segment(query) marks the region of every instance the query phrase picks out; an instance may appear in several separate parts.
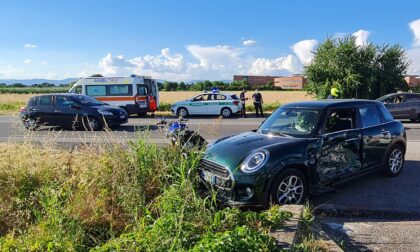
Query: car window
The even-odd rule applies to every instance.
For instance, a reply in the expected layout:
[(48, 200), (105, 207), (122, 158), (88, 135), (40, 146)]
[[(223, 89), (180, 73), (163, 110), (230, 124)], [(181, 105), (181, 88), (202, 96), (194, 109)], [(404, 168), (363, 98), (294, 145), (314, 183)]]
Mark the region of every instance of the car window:
[(216, 94), (214, 96), (216, 101), (217, 100), (225, 100), (226, 98), (226, 96), (220, 94)]
[(104, 85), (88, 85), (90, 86), (86, 86), (86, 94), (90, 96), (106, 96), (106, 86)]
[(39, 105), (44, 106), (49, 106), (51, 104), (52, 96), (41, 96), (39, 99)]
[(57, 96), (56, 99), (56, 106), (59, 107), (70, 107), (75, 104), (75, 101), (69, 97), (63, 96)]
[(195, 97), (194, 96), (193, 101), (202, 101), (203, 100), (203, 96), (201, 95), (199, 95)]
[(364, 128), (370, 127), (376, 125), (381, 124), (381, 120), (378, 109), (377, 108), (375, 105), (371, 104), (372, 105), (367, 105), (360, 108), (359, 107), (359, 111), (361, 118), (362, 124)]
[(406, 102), (419, 102), (420, 100), (420, 96), (415, 94), (409, 94), (407, 95), (406, 96)]
[(115, 85), (108, 85), (107, 87), (109, 91), (108, 92), (110, 96), (131, 96), (132, 94), (132, 85), (126, 85), (119, 84)]
[(388, 122), (393, 120), (393, 117), (388, 110), (383, 104), (380, 104), (379, 107), (380, 111), (381, 111), (384, 122)]
[(144, 85), (137, 85), (137, 95), (146, 96), (148, 94), (147, 89), (148, 88)]
[(230, 96), (232, 97), (231, 98), (235, 100), (239, 100), (238, 96), (235, 94)]
[(355, 111), (352, 109), (348, 109), (344, 110), (333, 110), (328, 112), (328, 114), (325, 125), (325, 133), (330, 133), (351, 129), (356, 128), (356, 120)]

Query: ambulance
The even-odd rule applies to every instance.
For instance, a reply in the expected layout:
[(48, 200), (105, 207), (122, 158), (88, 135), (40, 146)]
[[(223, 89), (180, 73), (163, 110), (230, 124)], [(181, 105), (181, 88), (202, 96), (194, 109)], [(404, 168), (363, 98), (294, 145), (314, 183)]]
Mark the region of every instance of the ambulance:
[(126, 111), (128, 115), (135, 114), (140, 116), (150, 112), (154, 113), (159, 107), (159, 94), (157, 81), (148, 76), (132, 75), (128, 77), (92, 77), (82, 78), (75, 83), (69, 91), (69, 93), (88, 95), (98, 100), (113, 106), (121, 107)]

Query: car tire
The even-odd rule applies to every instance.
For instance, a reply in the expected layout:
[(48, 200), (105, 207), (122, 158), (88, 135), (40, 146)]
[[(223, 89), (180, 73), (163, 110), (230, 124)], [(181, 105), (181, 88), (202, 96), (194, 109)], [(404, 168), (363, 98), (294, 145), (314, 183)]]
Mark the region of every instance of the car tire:
[(86, 124), (87, 130), (94, 131), (98, 131), (103, 129), (103, 125), (102, 125), (101, 121), (94, 117), (90, 116), (87, 119), (87, 126)]
[(303, 204), (307, 198), (308, 192), (308, 185), (306, 177), (301, 171), (293, 168), (289, 168), (279, 173), (272, 185), (270, 192), (270, 203), (279, 205), (292, 204)]
[(23, 120), (24, 127), (29, 130), (35, 130), (39, 129), (40, 125), (38, 123), (38, 119), (34, 118), (27, 118)]
[(392, 146), (387, 156), (384, 166), (385, 175), (389, 177), (393, 177), (397, 176), (402, 172), (404, 165), (405, 160), (404, 153), (404, 149), (402, 145), (400, 144), (394, 144), (396, 145)]
[(222, 108), (221, 113), (222, 117), (227, 118), (231, 117), (232, 113), (231, 109), (229, 108)]
[(186, 117), (189, 115), (188, 109), (184, 107), (179, 107), (181, 108), (178, 108), (177, 112), (177, 116), (180, 116), (185, 118)]

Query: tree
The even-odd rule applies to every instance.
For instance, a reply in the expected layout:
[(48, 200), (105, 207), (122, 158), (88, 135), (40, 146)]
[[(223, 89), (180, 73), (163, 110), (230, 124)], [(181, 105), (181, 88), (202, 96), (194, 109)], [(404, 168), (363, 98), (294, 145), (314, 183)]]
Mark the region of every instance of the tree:
[(166, 91), (176, 91), (178, 87), (178, 83), (176, 82), (171, 82), (165, 81), (163, 85), (163, 89)]
[(404, 49), (397, 45), (389, 46), (391, 45), (378, 46), (371, 44), (360, 46), (356, 44), (356, 38), (353, 36), (348, 36), (341, 39), (327, 38), (318, 48), (314, 54), (314, 58), (310, 64), (305, 67), (305, 74), (309, 80), (306, 89), (309, 93), (316, 95), (319, 98), (325, 98), (329, 95), (331, 88), (335, 87), (340, 90), (340, 98), (354, 98), (375, 99), (383, 95), (400, 90), (405, 91), (408, 87), (403, 78), (409, 66), (409, 62), (406, 58)]
[(186, 84), (184, 82), (180, 82), (178, 85), (178, 90), (182, 90), (183, 91), (187, 89)]

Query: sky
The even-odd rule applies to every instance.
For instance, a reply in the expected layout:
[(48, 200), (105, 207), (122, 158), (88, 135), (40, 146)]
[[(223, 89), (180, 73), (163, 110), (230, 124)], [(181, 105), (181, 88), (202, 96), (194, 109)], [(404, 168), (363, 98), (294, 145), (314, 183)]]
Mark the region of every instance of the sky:
[(287, 75), (300, 73), (305, 65), (311, 62), (314, 49), (328, 37), (340, 37), (350, 34), (356, 35), (359, 46), (369, 43), (380, 44), (400, 44), (407, 52), (407, 56), (412, 62), (408, 74), (420, 74), (420, 11), (420, 1), (382, 1), (376, 0), (330, 1), (287, 1), (209, 0), (205, 1), (169, 0), (139, 1), (117, 0), (45, 0), (41, 1), (25, 0), (0, 0), (0, 79), (29, 79), (33, 78), (60, 79), (72, 77), (83, 77), (98, 73), (108, 76), (126, 76), (132, 74), (150, 75), (154, 78), (173, 81), (204, 80), (231, 80), (234, 74), (255, 75)]

